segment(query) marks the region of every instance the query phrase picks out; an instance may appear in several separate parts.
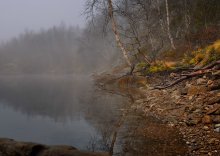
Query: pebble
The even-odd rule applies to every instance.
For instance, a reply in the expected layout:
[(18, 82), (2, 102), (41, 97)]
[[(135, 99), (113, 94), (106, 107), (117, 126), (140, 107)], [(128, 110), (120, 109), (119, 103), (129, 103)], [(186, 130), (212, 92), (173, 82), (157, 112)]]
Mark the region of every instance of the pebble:
[(200, 79), (197, 79), (197, 85), (202, 85), (207, 83), (208, 82), (204, 79), (202, 78), (198, 78)]
[(194, 139), (190, 141), (193, 143), (195, 143), (197, 141)]
[(180, 90), (180, 94), (183, 95), (187, 95), (188, 91), (187, 88), (183, 88), (181, 89)]
[(219, 140), (215, 138), (211, 138), (208, 142), (210, 144), (214, 144), (219, 142)]
[(202, 119), (202, 122), (205, 124), (210, 124), (212, 121), (211, 117), (209, 115), (205, 115)]
[(189, 145), (191, 143), (187, 141), (186, 144)]
[(215, 129), (214, 130), (214, 131), (220, 133), (220, 127)]
[(210, 79), (207, 83), (207, 85), (212, 85), (213, 83), (212, 79), (211, 81)]
[(218, 128), (220, 127), (220, 124), (214, 124), (216, 125), (213, 127)]
[(189, 100), (192, 100), (193, 98), (193, 96), (189, 96)]
[(209, 127), (208, 126), (204, 126), (203, 129), (207, 131), (208, 129), (209, 131)]
[(215, 115), (213, 118), (213, 122), (219, 125), (220, 123), (220, 115)]
[(187, 120), (186, 123), (188, 126), (193, 126), (198, 124), (200, 122), (198, 120), (194, 119), (189, 119), (191, 120)]
[(199, 113), (203, 110), (200, 109), (197, 109), (193, 112), (195, 113)]

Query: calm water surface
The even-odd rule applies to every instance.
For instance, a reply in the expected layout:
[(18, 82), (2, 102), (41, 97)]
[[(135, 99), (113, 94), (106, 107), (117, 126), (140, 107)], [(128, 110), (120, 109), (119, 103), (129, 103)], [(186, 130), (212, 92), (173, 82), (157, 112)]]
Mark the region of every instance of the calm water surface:
[[(113, 150), (115, 156), (127, 155), (130, 156), (142, 156), (153, 155), (157, 156), (166, 155), (174, 156), (179, 155), (185, 155), (186, 149), (185, 144), (176, 130), (168, 127), (157, 119), (150, 117), (143, 117), (136, 112), (130, 111), (132, 104), (128, 99), (120, 95), (108, 93), (104, 91), (98, 91), (90, 77), (86, 76), (33, 76), (0, 76), (0, 138), (11, 138), (16, 140), (41, 143), (44, 144), (55, 145), (59, 144), (71, 145), (80, 149), (95, 151), (111, 151), (112, 138), (116, 134), (116, 139)], [(132, 94), (127, 96), (132, 98)], [(116, 126), (120, 123), (120, 127)]]
[(115, 96), (98, 92), (97, 93), (90, 78), (86, 76), (9, 76), (0, 76), (0, 137), (12, 138), (18, 140), (35, 142), (52, 145), (59, 144), (65, 144), (74, 146), (81, 149), (85, 149), (89, 148), (92, 140), (97, 140), (103, 136), (103, 128), (117, 120), (117, 115), (120, 114), (116, 111), (124, 104), (126, 100), (119, 96)]

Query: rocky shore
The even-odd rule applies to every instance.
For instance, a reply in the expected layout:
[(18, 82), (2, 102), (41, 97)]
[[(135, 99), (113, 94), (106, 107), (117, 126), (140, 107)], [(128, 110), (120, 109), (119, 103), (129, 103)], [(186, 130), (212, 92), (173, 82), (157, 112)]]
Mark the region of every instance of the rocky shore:
[(108, 154), (104, 153), (96, 153), (80, 151), (74, 147), (68, 146), (50, 146), (38, 144), (34, 143), (22, 142), (15, 141), (11, 139), (7, 139), (1, 138), (0, 141), (0, 156), (108, 156)]
[(201, 78), (195, 78), (191, 80), (185, 81), (178, 85), (170, 89), (156, 90), (149, 88), (140, 88), (143, 93), (145, 94), (146, 98), (140, 99), (135, 101), (137, 107), (142, 109), (145, 114), (152, 112), (173, 127), (177, 127), (180, 131), (184, 138), (189, 150), (187, 155), (197, 155), (201, 156), (203, 155), (216, 156), (220, 156), (220, 93), (219, 89), (220, 83), (219, 79), (213, 80), (205, 76)]
[[(109, 86), (113, 84), (119, 88), (118, 92), (128, 90), (134, 89), (136, 90), (129, 94), (133, 94), (134, 103), (132, 107), (133, 111), (141, 111), (146, 117), (149, 114), (153, 114), (159, 118), (169, 126), (175, 128), (179, 129), (180, 134), (182, 135), (188, 148), (188, 149), (185, 155), (196, 156), (220, 156), (220, 81), (218, 75), (214, 76), (205, 75), (201, 77), (196, 77), (182, 82), (172, 87), (165, 89), (153, 89), (154, 85), (167, 83), (167, 81), (172, 81), (172, 77), (175, 73), (157, 74), (159, 73), (146, 77), (148, 78), (137, 76), (125, 76), (118, 78), (120, 76), (113, 76), (107, 75), (99, 77), (97, 82), (101, 82), (101, 88), (113, 89)], [(146, 134), (147, 132), (147, 126), (146, 128)]]

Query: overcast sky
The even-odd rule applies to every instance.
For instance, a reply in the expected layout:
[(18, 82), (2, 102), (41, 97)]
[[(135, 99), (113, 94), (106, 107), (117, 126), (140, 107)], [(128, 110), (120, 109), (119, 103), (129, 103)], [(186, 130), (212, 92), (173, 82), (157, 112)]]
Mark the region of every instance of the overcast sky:
[(55, 25), (59, 25), (62, 21), (68, 25), (76, 25), (83, 26), (85, 22), (85, 18), (81, 15), (83, 11), (84, 5), (85, 0), (0, 0), (0, 41), (7, 40), (21, 33), (25, 30), (34, 30), (36, 31), (42, 28), (48, 28)]

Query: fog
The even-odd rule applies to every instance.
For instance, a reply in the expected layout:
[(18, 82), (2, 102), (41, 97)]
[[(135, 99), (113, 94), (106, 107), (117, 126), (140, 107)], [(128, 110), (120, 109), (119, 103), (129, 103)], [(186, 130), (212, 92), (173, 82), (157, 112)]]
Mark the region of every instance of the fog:
[(85, 73), (91, 73), (103, 70), (112, 66), (117, 63), (118, 54), (111, 35), (103, 35), (100, 22), (96, 22), (96, 25), (91, 25), (85, 22), (85, 17), (83, 14), (85, 0), (76, 1), (68, 0), (64, 1), (56, 0), (41, 0), (37, 1), (31, 0), (21, 0), (17, 1), (9, 0), (0, 0), (0, 19), (2, 22), (0, 32), (0, 74), (4, 75), (13, 74), (62, 74)]
[(38, 31), (42, 28), (49, 28), (62, 22), (66, 23), (68, 25), (78, 25), (82, 27), (85, 25), (85, 18), (82, 14), (84, 7), (85, 0), (64, 0), (66, 1), (58, 0), (15, 0), (0, 0), (0, 19), (1, 23), (0, 36), (0, 41), (7, 40), (23, 32), (24, 30), (29, 29)]
[[(119, 96), (105, 95), (97, 92), (91, 79), (90, 74), (96, 72), (100, 72), (115, 66), (119, 61), (120, 57), (111, 32), (104, 34), (102, 29), (103, 25), (99, 16), (95, 20), (94, 25), (91, 25), (90, 21), (85, 22), (85, 16), (82, 15), (84, 6), (84, 0), (67, 0), (63, 1), (59, 0), (21, 0), (17, 1), (11, 0), (0, 0), (0, 19), (2, 24), (0, 28), (0, 115), (0, 137), (9, 138), (31, 142), (36, 142), (46, 144), (62, 144), (71, 145), (78, 148), (83, 149), (89, 144), (91, 137), (100, 138), (102, 132), (101, 127), (107, 127), (105, 123), (110, 123), (112, 129), (120, 111), (114, 111), (123, 104), (127, 100)], [(108, 126), (108, 131), (112, 130)]]

